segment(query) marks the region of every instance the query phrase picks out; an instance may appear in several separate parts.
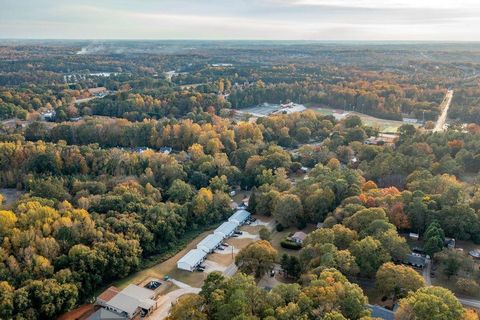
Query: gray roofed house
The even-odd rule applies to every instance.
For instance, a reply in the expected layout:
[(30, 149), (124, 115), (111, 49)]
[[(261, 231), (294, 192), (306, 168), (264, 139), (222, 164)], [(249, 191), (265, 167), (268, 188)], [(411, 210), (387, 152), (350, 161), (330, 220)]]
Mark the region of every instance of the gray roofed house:
[(424, 268), (427, 263), (427, 258), (419, 254), (412, 253), (407, 256), (407, 263), (413, 266), (417, 267)]
[[(131, 319), (148, 314), (157, 307), (157, 302), (153, 299), (155, 295), (154, 291), (131, 284), (121, 291), (114, 287), (110, 287), (97, 298), (97, 303), (95, 303), (103, 308), (98, 310), (107, 310), (105, 311), (95, 312), (92, 316), (97, 317), (91, 319), (110, 319), (114, 320), (119, 319)], [(113, 314), (117, 315), (115, 318)]]
[(104, 308), (101, 308), (87, 318), (87, 320), (127, 320), (128, 318), (124, 316), (118, 314), (114, 312), (108, 310)]
[(368, 308), (372, 311), (371, 313), (371, 317), (375, 318), (379, 318), (385, 320), (394, 320), (394, 316), (395, 314), (394, 312), (390, 310), (377, 305), (368, 305)]
[(307, 234), (301, 231), (297, 231), (299, 232), (295, 232), (290, 238), (290, 240), (295, 242), (299, 244), (303, 244), (303, 243), (307, 236)]

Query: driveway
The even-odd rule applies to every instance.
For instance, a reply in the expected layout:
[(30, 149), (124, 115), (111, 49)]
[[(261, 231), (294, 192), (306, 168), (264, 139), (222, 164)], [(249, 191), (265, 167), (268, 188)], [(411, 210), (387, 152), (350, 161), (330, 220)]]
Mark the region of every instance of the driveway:
[(172, 279), (168, 281), (170, 281), (174, 284), (180, 288), (171, 292), (170, 292), (165, 295), (160, 297), (157, 303), (159, 306), (155, 311), (146, 318), (148, 320), (160, 320), (165, 319), (168, 315), (172, 306), (172, 303), (174, 303), (182, 296), (188, 294), (197, 294), (202, 290), (199, 288), (192, 287), (185, 283)]

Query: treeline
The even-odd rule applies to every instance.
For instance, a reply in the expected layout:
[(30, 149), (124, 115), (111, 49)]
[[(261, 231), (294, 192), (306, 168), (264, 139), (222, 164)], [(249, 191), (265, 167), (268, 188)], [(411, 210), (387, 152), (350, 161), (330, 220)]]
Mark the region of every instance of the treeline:
[(448, 117), (459, 121), (465, 123), (471, 123), (480, 124), (480, 88), (477, 86), (472, 86), (470, 87), (462, 88), (458, 90), (455, 90), (455, 93), (453, 97), (452, 104), (449, 110)]

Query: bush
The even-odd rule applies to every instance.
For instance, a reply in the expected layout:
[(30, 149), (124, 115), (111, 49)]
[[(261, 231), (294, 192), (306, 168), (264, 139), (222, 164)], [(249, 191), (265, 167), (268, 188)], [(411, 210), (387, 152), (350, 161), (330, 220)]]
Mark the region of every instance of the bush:
[(262, 227), (259, 231), (259, 235), (261, 240), (265, 240), (269, 241), (271, 238), (271, 232), (266, 227)]
[(478, 283), (475, 280), (471, 279), (462, 278), (458, 278), (458, 279), (455, 284), (455, 290), (459, 293), (464, 294), (470, 296), (477, 296), (480, 292), (480, 287)]
[(302, 247), (302, 245), (297, 243), (293, 241), (287, 240), (289, 239), (283, 239), (280, 244), (283, 248), (295, 250), (300, 250)]
[(278, 232), (282, 232), (284, 229), (283, 225), (279, 223), (276, 225), (276, 229)]

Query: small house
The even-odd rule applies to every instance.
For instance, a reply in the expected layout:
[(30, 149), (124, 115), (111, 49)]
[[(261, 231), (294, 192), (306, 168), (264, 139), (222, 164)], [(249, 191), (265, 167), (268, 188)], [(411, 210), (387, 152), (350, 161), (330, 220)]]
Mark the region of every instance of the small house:
[(409, 233), (409, 238), (413, 240), (419, 240), (419, 234), (415, 233)]
[(307, 236), (307, 234), (301, 231), (297, 231), (299, 232), (293, 233), (295, 234), (290, 237), (290, 240), (296, 242), (298, 244), (303, 244)]

